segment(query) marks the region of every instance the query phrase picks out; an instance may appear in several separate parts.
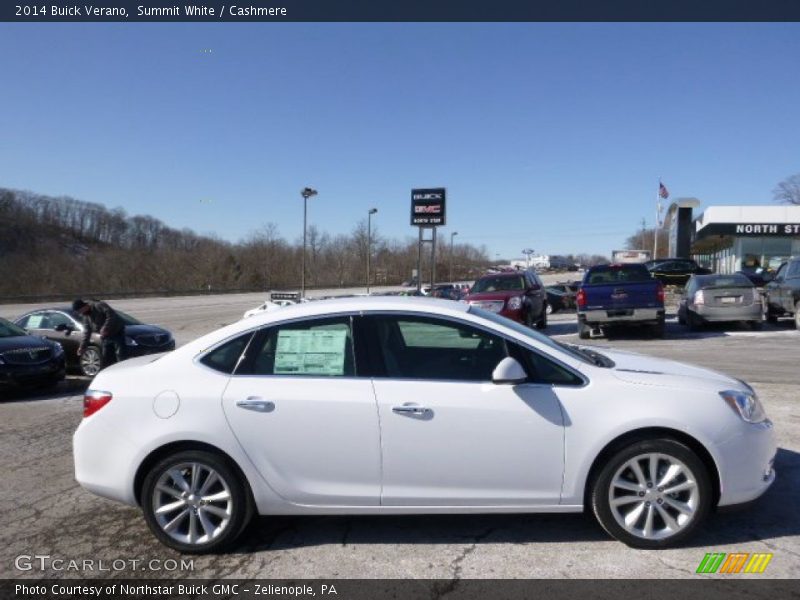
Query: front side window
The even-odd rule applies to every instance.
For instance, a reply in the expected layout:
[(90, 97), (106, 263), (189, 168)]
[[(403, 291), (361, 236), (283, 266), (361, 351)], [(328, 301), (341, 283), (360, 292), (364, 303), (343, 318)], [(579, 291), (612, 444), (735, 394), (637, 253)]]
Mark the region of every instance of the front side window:
[(568, 369), (551, 360), (537, 351), (530, 350), (515, 344), (509, 344), (510, 354), (523, 365), (528, 373), (530, 383), (557, 385), (582, 386), (584, 383), (583, 379)]
[(58, 312), (49, 312), (48, 315), (48, 329), (55, 329), (57, 326), (62, 325), (75, 330), (75, 323), (66, 315), (62, 313)]
[(459, 381), (491, 381), (493, 372), (499, 362), (507, 356), (506, 344), (502, 338), (466, 324), (426, 317), (404, 316), (387, 316), (374, 316), (372, 323), (384, 358), (385, 374), (389, 378)]
[(260, 331), (255, 338), (248, 356), (236, 374), (280, 376), (349, 377), (355, 376), (355, 365), (351, 317), (312, 319), (268, 327)]

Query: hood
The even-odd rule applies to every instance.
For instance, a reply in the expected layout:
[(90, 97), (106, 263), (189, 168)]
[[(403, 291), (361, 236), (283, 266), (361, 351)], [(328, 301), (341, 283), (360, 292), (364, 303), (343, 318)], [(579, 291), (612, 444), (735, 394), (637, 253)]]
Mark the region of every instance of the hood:
[(615, 367), (610, 370), (616, 378), (629, 383), (677, 388), (695, 389), (702, 387), (717, 391), (729, 389), (747, 389), (747, 384), (732, 377), (716, 371), (675, 361), (629, 352), (592, 347), (615, 362)]
[(29, 335), (31, 336), (20, 336), (4, 337), (0, 338), (0, 353), (11, 350), (22, 349), (27, 349), (47, 347), (50, 348), (54, 347), (56, 344), (42, 337)]
[(171, 336), (170, 332), (158, 326), (146, 324), (142, 324), (138, 325), (125, 325), (125, 334), (131, 337), (135, 337), (141, 335), (163, 335), (165, 334)]
[(523, 290), (509, 290), (507, 291), (481, 292), (479, 293), (470, 294), (463, 300), (470, 301), (502, 300), (504, 300), (514, 296), (523, 296)]

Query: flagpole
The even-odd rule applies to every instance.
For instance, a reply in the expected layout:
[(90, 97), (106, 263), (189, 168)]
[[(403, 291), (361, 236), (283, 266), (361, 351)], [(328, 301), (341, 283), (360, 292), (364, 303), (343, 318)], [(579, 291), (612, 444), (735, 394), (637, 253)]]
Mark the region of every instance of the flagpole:
[(654, 241), (653, 260), (657, 259), (658, 243), (659, 232), (660, 222), (660, 199), (661, 183), (661, 179), (659, 176), (659, 184), (657, 188), (656, 201), (656, 216), (654, 234)]

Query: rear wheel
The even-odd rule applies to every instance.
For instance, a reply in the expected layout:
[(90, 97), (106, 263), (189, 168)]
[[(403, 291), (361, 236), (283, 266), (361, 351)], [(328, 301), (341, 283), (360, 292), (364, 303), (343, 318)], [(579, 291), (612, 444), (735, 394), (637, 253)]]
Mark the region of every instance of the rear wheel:
[(692, 450), (676, 440), (664, 438), (636, 442), (620, 450), (610, 458), (600, 470), (591, 487), (591, 504), (598, 521), (610, 535), (632, 547), (657, 549), (675, 545), (691, 535), (708, 513), (712, 500), (712, 488), (709, 475), (704, 464)]
[(589, 339), (591, 335), (591, 327), (585, 321), (579, 320), (578, 323), (578, 335), (580, 339)]
[(204, 553), (221, 551), (233, 544), (249, 522), (253, 511), (247, 487), (233, 467), (223, 458), (210, 452), (190, 450), (176, 453), (162, 460), (151, 469), (143, 482), (142, 505), (145, 519), (152, 532), (165, 545), (178, 551), (188, 553)]
[(103, 368), (102, 359), (102, 355), (99, 347), (92, 345), (87, 347), (86, 347), (80, 357), (80, 367), (81, 371), (84, 376), (93, 377)]
[(539, 319), (536, 323), (536, 328), (541, 330), (547, 328), (547, 312), (545, 307), (542, 307), (541, 315)]
[(691, 311), (687, 309), (686, 314), (686, 324), (689, 331), (697, 331), (700, 327), (700, 319)]

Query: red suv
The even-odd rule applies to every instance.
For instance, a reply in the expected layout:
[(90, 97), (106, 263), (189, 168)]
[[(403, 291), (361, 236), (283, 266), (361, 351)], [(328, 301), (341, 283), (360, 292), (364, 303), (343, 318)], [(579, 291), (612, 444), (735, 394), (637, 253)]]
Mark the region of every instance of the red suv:
[(469, 304), (501, 315), (532, 327), (535, 325), (538, 329), (544, 329), (547, 325), (547, 301), (545, 288), (537, 274), (531, 271), (517, 271), (513, 272), (488, 274), (476, 281), (465, 300)]

